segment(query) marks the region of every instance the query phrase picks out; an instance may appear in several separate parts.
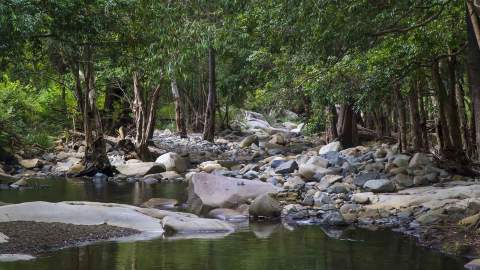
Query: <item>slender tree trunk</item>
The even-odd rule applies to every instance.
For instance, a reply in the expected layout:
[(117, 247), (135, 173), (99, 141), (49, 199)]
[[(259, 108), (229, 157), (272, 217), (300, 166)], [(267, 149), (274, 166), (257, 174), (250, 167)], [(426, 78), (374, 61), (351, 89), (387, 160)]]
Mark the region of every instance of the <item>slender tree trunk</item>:
[(452, 148), (452, 144), (447, 121), (447, 114), (446, 110), (448, 105), (447, 104), (447, 99), (448, 97), (445, 92), (445, 88), (441, 79), (439, 69), (439, 63), (436, 59), (432, 65), (432, 81), (435, 91), (436, 102), (438, 106), (438, 128), (437, 132), (441, 143), (440, 151), (442, 156), (446, 157), (450, 154), (448, 153)]
[(474, 123), (475, 137), (474, 139), (475, 141), (477, 157), (478, 158), (480, 146), (480, 74), (480, 46), (479, 48), (480, 40), (480, 33), (479, 29), (480, 27), (476, 13), (472, 11), (471, 2), (469, 6), (469, 11), (467, 14), (467, 29), (468, 45), (467, 50), (468, 56), (466, 57), (470, 90), (471, 92), (473, 107), (473, 113), (472, 117)]
[(468, 124), (467, 120), (466, 113), (464, 98), (464, 93), (463, 88), (460, 82), (458, 80), (455, 84), (455, 97), (457, 102), (458, 108), (458, 113), (460, 122), (461, 138), (463, 146), (463, 149), (469, 153), (470, 153), (469, 148), (470, 143), (468, 133)]
[(449, 128), (450, 139), (451, 139), (453, 149), (460, 155), (463, 155), (463, 150), (461, 133), (459, 116), (458, 109), (457, 100), (455, 95), (457, 82), (456, 77), (456, 73), (455, 69), (456, 65), (456, 60), (455, 56), (451, 56), (448, 61), (449, 79), (449, 92), (447, 98), (447, 120)]
[[(83, 120), (86, 145), (84, 161), (87, 174), (93, 174), (99, 171), (111, 175), (113, 171), (106, 153), (106, 143), (103, 136), (103, 128), (100, 113), (97, 106), (96, 97), (95, 78), (93, 62), (93, 55), (90, 48), (88, 46), (85, 51), (85, 60), (83, 64), (83, 69), (85, 89), (85, 93), (80, 95), (83, 96)], [(78, 81), (76, 86), (80, 86), (79, 90), (81, 93), (81, 83)]]
[[(423, 96), (423, 90), (418, 96), (419, 109), (420, 121), (420, 128), (422, 135), (422, 140), (424, 144), (425, 151), (429, 151), (429, 143), (427, 125), (427, 120), (428, 118), (426, 110), (425, 100)], [(420, 87), (424, 87), (422, 83)]]
[(418, 82), (416, 81), (412, 83), (411, 91), (409, 95), (409, 105), (410, 109), (409, 113), (411, 125), (411, 134), (412, 144), (415, 151), (424, 151), (424, 146), (423, 139), (421, 131), (420, 117), (418, 101)]
[(208, 53), (208, 75), (209, 73), (208, 82), (208, 93), (207, 106), (205, 114), (205, 121), (203, 133), (203, 139), (213, 142), (215, 134), (215, 122), (216, 90), (215, 65), (215, 52), (213, 48), (209, 46)]
[(337, 139), (338, 137), (338, 133), (337, 126), (338, 118), (337, 111), (335, 105), (332, 105), (328, 106), (328, 111), (329, 119), (327, 136), (329, 141), (332, 141)]
[(151, 140), (153, 133), (155, 121), (155, 111), (156, 111), (160, 94), (160, 85), (158, 85), (152, 90), (146, 93), (140, 84), (138, 72), (133, 72), (133, 79), (134, 101), (132, 111), (133, 110), (136, 129), (135, 146), (138, 157), (144, 161), (150, 161), (154, 159), (148, 148), (148, 142)]
[(184, 115), (181, 104), (181, 99), (180, 94), (177, 83), (175, 78), (173, 78), (171, 82), (171, 86), (172, 94), (174, 98), (175, 107), (176, 125), (176, 129), (178, 133), (181, 138), (187, 138), (187, 133)]
[(406, 119), (405, 104), (402, 96), (400, 92), (400, 83), (396, 82), (394, 86), (394, 95), (396, 102), (397, 115), (398, 123), (398, 137), (399, 149), (402, 153), (403, 152), (407, 150), (407, 132)]

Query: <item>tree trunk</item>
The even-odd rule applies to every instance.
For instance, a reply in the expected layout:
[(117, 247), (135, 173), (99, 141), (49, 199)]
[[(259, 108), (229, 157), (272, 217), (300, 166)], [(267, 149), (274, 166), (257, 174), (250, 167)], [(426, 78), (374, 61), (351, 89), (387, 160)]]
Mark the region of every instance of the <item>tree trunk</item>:
[(415, 80), (412, 84), (411, 90), (409, 96), (409, 105), (410, 109), (409, 113), (411, 126), (411, 135), (413, 149), (417, 152), (426, 150), (424, 148), (423, 138), (421, 132), (420, 116), (419, 112), (418, 99), (418, 86), (420, 85)]
[(429, 142), (428, 137), (427, 122), (428, 116), (425, 107), (426, 107), (425, 102), (423, 95), (423, 81), (420, 82), (422, 82), (419, 87), (418, 100), (419, 106), (420, 124), (420, 128), (422, 135), (422, 142), (423, 140), (425, 150), (428, 151), (429, 149)]
[(340, 117), (338, 122), (340, 123), (340, 128), (338, 136), (341, 143), (344, 148), (347, 148), (355, 146), (358, 144), (358, 137), (356, 117), (353, 108), (353, 104), (348, 104), (346, 105), (342, 105), (341, 110)]
[(447, 121), (447, 111), (446, 113), (447, 105), (447, 99), (448, 97), (445, 92), (445, 88), (441, 79), (439, 69), (439, 64), (438, 60), (435, 60), (432, 65), (432, 81), (433, 87), (435, 91), (436, 102), (438, 106), (438, 116), (437, 131), (440, 141), (440, 151), (441, 155), (445, 157), (448, 156), (449, 152), (452, 148), (452, 144)]
[(205, 114), (205, 121), (203, 133), (203, 139), (209, 141), (213, 142), (215, 134), (215, 115), (216, 109), (215, 111), (216, 101), (216, 89), (215, 66), (215, 52), (213, 48), (209, 46), (208, 53), (208, 75), (209, 73), (208, 82), (208, 93), (207, 106)]
[[(85, 89), (85, 93), (82, 94), (83, 98), (83, 121), (86, 145), (85, 151), (84, 164), (89, 175), (99, 171), (111, 175), (113, 171), (106, 153), (106, 144), (103, 135), (103, 130), (100, 113), (97, 106), (96, 97), (95, 78), (93, 62), (93, 56), (90, 48), (88, 46), (85, 51), (85, 60), (83, 64), (83, 70)], [(79, 92), (81, 92), (81, 83), (77, 80), (77, 87), (80, 86)]]
[(463, 88), (460, 82), (457, 81), (455, 84), (455, 98), (457, 102), (458, 108), (458, 113), (460, 124), (461, 137), (463, 148), (467, 153), (470, 153), (469, 148), (470, 143), (468, 133), (468, 124), (467, 120), (466, 113)]
[(174, 98), (175, 107), (175, 111), (176, 127), (177, 132), (181, 138), (187, 138), (187, 133), (184, 115), (181, 104), (181, 99), (180, 94), (177, 83), (175, 78), (172, 78), (171, 85), (172, 94)]
[(338, 137), (337, 123), (338, 119), (337, 111), (335, 105), (331, 105), (329, 106), (328, 107), (328, 111), (329, 119), (327, 137), (328, 141), (332, 141), (337, 139)]
[(467, 53), (468, 53), (467, 60), (467, 64), (469, 83), (470, 88), (472, 97), (473, 109), (473, 113), (472, 118), (475, 119), (474, 123), (475, 135), (475, 139), (477, 159), (480, 147), (480, 74), (480, 50), (479, 46), (480, 42), (477, 39), (480, 34), (476, 32), (479, 27), (477, 14), (471, 12), (467, 13), (467, 14), (467, 31), (468, 42)]
[(133, 81), (134, 99), (132, 111), (133, 111), (136, 130), (135, 147), (138, 157), (143, 161), (150, 161), (154, 159), (148, 148), (148, 141), (152, 138), (155, 121), (155, 110), (156, 112), (160, 91), (160, 85), (157, 85), (153, 90), (146, 92), (141, 86), (138, 73), (134, 71), (133, 76)]
[(397, 81), (394, 86), (394, 94), (396, 102), (397, 115), (398, 123), (398, 137), (399, 149), (402, 153), (403, 152), (407, 150), (407, 134), (406, 119), (405, 104), (403, 100), (403, 98), (400, 92), (400, 85)]

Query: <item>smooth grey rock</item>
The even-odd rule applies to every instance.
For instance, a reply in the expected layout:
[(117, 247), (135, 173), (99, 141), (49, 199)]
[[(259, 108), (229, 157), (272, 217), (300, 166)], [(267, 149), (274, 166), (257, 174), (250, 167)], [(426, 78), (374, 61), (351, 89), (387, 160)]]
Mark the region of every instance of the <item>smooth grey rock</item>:
[(410, 187), (414, 185), (414, 182), (411, 176), (404, 174), (397, 174), (394, 178), (393, 182), (394, 181), (399, 187), (405, 188)]
[(148, 174), (160, 173), (165, 171), (165, 168), (160, 164), (153, 162), (138, 162), (136, 163), (129, 163), (118, 166), (115, 168), (122, 174), (128, 176), (144, 176)]
[(341, 144), (339, 141), (335, 141), (321, 147), (320, 151), (319, 149), (319, 154), (321, 155), (325, 154), (329, 152), (336, 152), (340, 151), (342, 147), (341, 148)]
[(353, 180), (353, 182), (356, 186), (363, 187), (366, 182), (370, 180), (379, 179), (381, 179), (385, 177), (386, 176), (382, 174), (377, 172), (361, 172), (355, 176)]
[(273, 198), (271, 194), (263, 194), (254, 199), (254, 200), (250, 206), (249, 208), (249, 212), (250, 216), (256, 217), (260, 217), (275, 218), (280, 216), (282, 208), (281, 207), (279, 202), (274, 198)]
[(181, 173), (185, 172), (187, 169), (187, 164), (186, 160), (176, 153), (172, 152), (169, 152), (158, 157), (155, 162), (161, 164), (162, 164), (166, 171), (175, 171)]
[(211, 209), (218, 208), (233, 208), (238, 206), (265, 193), (276, 193), (277, 191), (275, 187), (269, 183), (266, 183), (259, 181), (233, 178), (203, 173), (195, 173), (189, 182), (188, 191), (188, 199), (187, 203), (190, 209), (195, 213), (208, 213)]
[(298, 165), (296, 161), (294, 160), (290, 160), (281, 164), (275, 169), (275, 173), (280, 174), (284, 174), (291, 173), (298, 169)]
[(424, 153), (417, 153), (415, 154), (414, 154), (409, 163), (409, 167), (417, 167), (429, 165), (432, 163), (428, 156)]
[(387, 179), (377, 179), (373, 180), (370, 180), (365, 183), (363, 187), (367, 190), (370, 191), (377, 193), (386, 192), (392, 192), (395, 190), (395, 186), (392, 181), (391, 181)]

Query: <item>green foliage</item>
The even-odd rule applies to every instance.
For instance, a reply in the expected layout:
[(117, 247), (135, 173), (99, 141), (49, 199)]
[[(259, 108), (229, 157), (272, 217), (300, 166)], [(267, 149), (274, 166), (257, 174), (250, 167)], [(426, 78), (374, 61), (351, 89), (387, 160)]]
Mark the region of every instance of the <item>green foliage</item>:
[[(67, 121), (67, 116), (62, 111), (61, 90), (58, 85), (53, 85), (49, 88), (37, 89), (29, 85), (23, 85), (17, 81), (12, 81), (5, 75), (0, 82), (0, 104), (4, 105), (0, 107), (0, 132), (0, 143), (9, 145), (13, 143), (12, 139), (14, 134), (28, 144), (37, 144), (43, 147), (49, 147), (53, 144), (51, 135), (53, 135), (60, 131)], [(66, 105), (70, 104), (70, 110), (73, 110), (73, 97), (69, 94)]]

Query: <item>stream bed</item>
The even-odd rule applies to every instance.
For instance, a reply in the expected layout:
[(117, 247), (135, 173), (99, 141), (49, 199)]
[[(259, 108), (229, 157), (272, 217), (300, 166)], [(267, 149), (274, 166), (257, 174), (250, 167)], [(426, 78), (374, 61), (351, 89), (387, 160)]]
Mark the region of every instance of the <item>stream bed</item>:
[[(4, 263), (0, 263), (0, 270), (46, 269), (85, 270), (108, 269), (128, 270), (139, 269), (186, 270), (194, 269), (199, 270), (227, 269), (232, 270), (283, 269), (354, 270), (460, 270), (467, 261), (462, 258), (449, 256), (418, 246), (415, 241), (389, 231), (370, 231), (358, 229), (346, 229), (339, 238), (330, 238), (320, 226), (300, 226), (295, 228), (277, 223), (252, 223), (243, 225), (238, 231), (225, 237), (211, 238), (178, 236), (166, 239), (162, 238), (153, 240), (132, 242), (104, 242), (78, 247), (69, 248), (45, 254), (34, 260)], [(185, 183), (164, 183), (149, 185), (138, 183), (109, 183), (104, 186), (96, 186), (90, 182), (76, 179), (37, 180), (36, 188), (21, 190), (0, 190), (0, 201), (8, 203), (16, 203), (39, 200), (52, 202), (67, 201), (93, 201), (122, 203), (138, 205), (152, 197), (174, 198), (180, 201), (186, 200)]]

